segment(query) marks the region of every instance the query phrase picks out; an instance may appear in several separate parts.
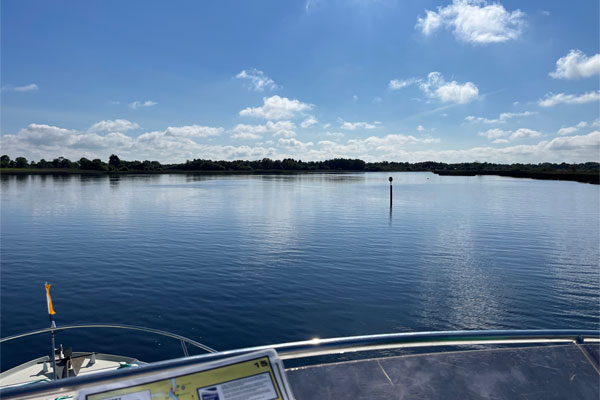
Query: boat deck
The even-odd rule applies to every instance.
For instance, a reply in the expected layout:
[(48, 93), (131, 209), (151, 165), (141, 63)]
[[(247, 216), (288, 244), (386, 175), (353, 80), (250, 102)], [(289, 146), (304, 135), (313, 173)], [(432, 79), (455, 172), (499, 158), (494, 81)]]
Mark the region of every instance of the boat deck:
[(599, 358), (600, 344), (567, 344), (551, 346), (495, 349), (390, 357), (287, 369), (287, 376), (296, 400), (323, 399), (408, 399), (425, 398), (429, 399), (444, 398), (471, 399), (600, 399), (600, 371)]
[[(23, 364), (0, 374), (0, 387), (2, 388), (49, 381), (53, 379), (52, 367), (49, 356), (45, 356)], [(93, 364), (90, 356), (85, 356), (82, 361), (78, 376), (83, 376), (89, 374), (113, 370), (117, 370), (123, 362), (132, 364), (135, 363), (140, 363), (137, 359), (133, 358), (97, 353)], [(43, 367), (45, 361), (48, 368), (45, 371)], [(73, 353), (76, 357), (84, 353)]]

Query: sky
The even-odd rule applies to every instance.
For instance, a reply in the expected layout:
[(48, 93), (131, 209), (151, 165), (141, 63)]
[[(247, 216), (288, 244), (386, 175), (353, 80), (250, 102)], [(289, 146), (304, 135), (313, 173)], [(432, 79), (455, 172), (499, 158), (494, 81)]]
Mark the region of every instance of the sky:
[(201, 158), (218, 160), (295, 158), (305, 161), (339, 157), (378, 161), (499, 162), (503, 163), (576, 162), (600, 161), (600, 2), (591, 0), (557, 1), (414, 0), (192, 1), (111, 1), (7, 0), (0, 3), (1, 40), (0, 61), (0, 152), (13, 158), (23, 156), (30, 160), (85, 157), (106, 159), (113, 153), (126, 160), (156, 160), (166, 164)]

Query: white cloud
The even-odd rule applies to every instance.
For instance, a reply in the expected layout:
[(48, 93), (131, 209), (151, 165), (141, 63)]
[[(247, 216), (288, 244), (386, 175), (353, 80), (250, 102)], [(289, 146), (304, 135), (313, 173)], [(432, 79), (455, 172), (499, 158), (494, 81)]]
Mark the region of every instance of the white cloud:
[(220, 127), (212, 127), (196, 125), (188, 125), (190, 126), (172, 127), (168, 127), (165, 132), (165, 136), (181, 137), (192, 138), (203, 138), (207, 137), (216, 136), (222, 133), (224, 129)]
[(421, 132), (425, 130), (425, 129), (422, 125), (418, 125), (417, 130), (417, 131)]
[(505, 143), (509, 140), (516, 140), (521, 139), (532, 138), (541, 136), (540, 132), (531, 129), (525, 128), (521, 128), (514, 131), (497, 129), (498, 128), (493, 128), (495, 129), (490, 129), (484, 132), (477, 133), (481, 136), (487, 137), (489, 139), (495, 139), (492, 143)]
[(135, 101), (131, 103), (129, 103), (129, 107), (135, 110), (136, 109), (144, 107), (151, 107), (157, 105), (158, 103), (153, 101), (147, 100), (149, 101)]
[(588, 126), (587, 122), (583, 121), (581, 121), (575, 126), (579, 129), (584, 128)]
[[(365, 143), (352, 143), (340, 144), (329, 141), (318, 142), (320, 147), (312, 152), (315, 158), (350, 157), (360, 156), (366, 161), (376, 161), (398, 159), (414, 162), (433, 160), (443, 162), (463, 162), (482, 161), (502, 163), (566, 162), (584, 162), (597, 160), (600, 149), (600, 131), (596, 131), (587, 135), (556, 138), (550, 141), (542, 141), (536, 144), (501, 147), (486, 146), (457, 150), (409, 150), (404, 145), (382, 146), (382, 152), (372, 151), (365, 153)], [(498, 144), (507, 143), (506, 139), (500, 139)]]
[(341, 121), (342, 123), (340, 127), (341, 129), (348, 130), (365, 129), (369, 130), (371, 129), (375, 129), (377, 124), (377, 120), (373, 123), (363, 122), (353, 122)]
[(511, 131), (503, 130), (495, 128), (488, 130), (484, 132), (479, 132), (478, 135), (486, 137), (489, 139), (495, 139), (509, 136), (511, 133)]
[(1, 137), (2, 147), (17, 154), (27, 154), (31, 157), (34, 154), (44, 154), (40, 158), (54, 158), (65, 153), (70, 154), (81, 154), (85, 149), (92, 153), (113, 147), (118, 148), (130, 148), (134, 140), (130, 137), (123, 134), (114, 132), (104, 136), (101, 136), (95, 133), (81, 133), (74, 130), (70, 130), (42, 124), (31, 124), (26, 128), (22, 129), (15, 135), (5, 135)]
[(600, 74), (600, 53), (588, 58), (582, 51), (573, 49), (565, 56), (557, 60), (556, 65), (556, 70), (548, 74), (555, 79), (575, 79), (584, 78)]
[(517, 112), (512, 113), (510, 112), (502, 113), (498, 116), (500, 121), (505, 121), (512, 118), (518, 117), (531, 116), (537, 114), (537, 112), (527, 111), (523, 111), (525, 112)]
[(239, 112), (239, 116), (248, 116), (262, 118), (272, 120), (287, 119), (295, 117), (298, 114), (313, 108), (313, 105), (301, 102), (295, 99), (291, 100), (287, 98), (276, 95), (267, 98), (263, 98), (263, 106), (253, 108), (249, 107), (244, 109)]
[(34, 91), (39, 89), (37, 85), (33, 83), (27, 85), (14, 87), (14, 89), (12, 90), (19, 92)]
[(323, 125), (323, 129), (327, 129), (331, 127), (331, 124), (329, 123), (327, 123)]
[(94, 132), (124, 132), (135, 129), (139, 129), (140, 127), (138, 124), (124, 119), (118, 119), (114, 120), (108, 120), (100, 121), (92, 125), (87, 131)]
[(581, 95), (565, 94), (566, 93), (552, 94), (550, 93), (545, 96), (545, 98), (538, 101), (538, 105), (545, 107), (552, 107), (562, 103), (567, 104), (582, 104), (596, 101), (600, 100), (600, 90), (595, 92), (588, 92)]
[(345, 136), (344, 133), (340, 132), (326, 132), (326, 136), (329, 137), (331, 137), (339, 139), (343, 138)]
[(514, 140), (538, 137), (542, 135), (540, 132), (531, 129), (525, 128), (520, 128), (513, 132), (509, 138), (510, 140)]
[(308, 116), (305, 120), (301, 122), (300, 126), (303, 128), (308, 128), (318, 123), (318, 120), (313, 116)]
[(34, 83), (22, 86), (6, 85), (2, 87), (2, 91), (10, 91), (21, 92), (34, 91), (39, 89), (38, 85)]
[(577, 125), (569, 127), (565, 127), (558, 130), (557, 134), (560, 135), (569, 135), (574, 133), (581, 129), (586, 127), (588, 126), (587, 122), (583, 121), (582, 121), (577, 124)]
[(480, 122), (488, 124), (504, 123), (508, 120), (513, 118), (520, 117), (529, 116), (537, 114), (537, 112), (526, 111), (524, 112), (520, 112), (512, 113), (508, 112), (504, 113), (501, 113), (497, 119), (490, 119), (482, 117), (468, 116), (464, 119), (467, 121), (474, 122)]
[(296, 134), (294, 130), (296, 127), (292, 121), (276, 121), (278, 122), (267, 121), (266, 125), (257, 125), (237, 124), (233, 131), (232, 139), (257, 139), (262, 137), (260, 136), (266, 133), (271, 133), (275, 136), (290, 137), (294, 137)]
[(295, 151), (299, 151), (304, 152), (309, 148), (314, 146), (314, 142), (302, 142), (294, 138), (290, 138), (284, 139), (285, 138), (280, 138), (277, 143), (279, 147), (287, 148)]
[(591, 126), (596, 127), (600, 127), (600, 118), (595, 119), (592, 123)]
[(394, 90), (398, 90), (406, 87), (420, 82), (420, 80), (416, 78), (410, 78), (408, 79), (402, 80), (394, 79), (390, 80), (389, 84), (388, 85), (389, 89)]
[(348, 140), (345, 144), (341, 144), (330, 141), (321, 141), (317, 143), (325, 150), (332, 151), (336, 154), (350, 156), (364, 155), (372, 153), (390, 154), (408, 145), (423, 144), (428, 144), (439, 143), (441, 139), (435, 138), (418, 138), (412, 135), (390, 134), (383, 137), (371, 136), (364, 139), (354, 139)]
[(578, 129), (576, 127), (572, 126), (573, 127), (568, 127), (562, 128), (558, 130), (557, 134), (562, 135), (569, 135), (574, 133), (577, 132)]
[(238, 133), (234, 133), (231, 137), (233, 138), (231, 139), (246, 140), (255, 140), (263, 138), (260, 135), (249, 132), (240, 132)]
[[(277, 147), (268, 147), (276, 144), (271, 141), (255, 146), (212, 145), (198, 142), (198, 138), (168, 135), (166, 131), (148, 132), (134, 138), (121, 133), (112, 133), (103, 136), (89, 132), (84, 133), (47, 125), (32, 124), (15, 134), (6, 134), (0, 137), (0, 145), (5, 153), (12, 157), (22, 156), (36, 160), (41, 158), (52, 159), (60, 155), (76, 161), (81, 157), (107, 159), (113, 153), (126, 160), (158, 160), (163, 163), (183, 162), (187, 159), (200, 158), (218, 160), (248, 159), (254, 160), (266, 157), (277, 159), (292, 157), (308, 160), (319, 160), (337, 157), (361, 158), (367, 161), (400, 160), (413, 162), (432, 160), (444, 162), (457, 162), (482, 161), (507, 163), (556, 162), (584, 162), (597, 160), (600, 152), (600, 130), (578, 136), (563, 136), (529, 145), (516, 145), (504, 147), (488, 146), (454, 150), (435, 150), (431, 145), (441, 141), (435, 138), (420, 138), (400, 134), (349, 140), (344, 143), (327, 140), (316, 143), (283, 138), (277, 141)], [(500, 143), (506, 143), (506, 137), (500, 137)]]
[(432, 72), (428, 74), (427, 80), (421, 81), (420, 86), (421, 90), (431, 97), (437, 98), (443, 102), (449, 102), (461, 104), (468, 103), (478, 98), (479, 91), (476, 85), (471, 82), (460, 84), (456, 81), (446, 82), (441, 73), (437, 72)]
[[(219, 151), (210, 151), (212, 147), (195, 141), (197, 139), (215, 135), (224, 130), (220, 128), (203, 127), (196, 125), (177, 127), (170, 127), (163, 131), (147, 132), (135, 138), (119, 132), (113, 132), (103, 135), (93, 132), (82, 132), (41, 124), (30, 124), (27, 128), (21, 129), (17, 134), (0, 136), (0, 145), (11, 154), (22, 155), (30, 159), (52, 159), (59, 156), (63, 156), (75, 161), (82, 157), (107, 159), (109, 155), (114, 153), (125, 159), (154, 159), (163, 162), (180, 162), (194, 157), (199, 158), (220, 158), (227, 153), (242, 153), (230, 148)], [(261, 154), (269, 152), (265, 150)]]
[(256, 69), (249, 70), (243, 70), (235, 76), (238, 79), (243, 79), (248, 80), (249, 86), (248, 84), (249, 89), (256, 91), (262, 92), (266, 89), (275, 90), (279, 88), (272, 79), (265, 75), (264, 72)]
[(444, 102), (454, 102), (462, 104), (467, 103), (478, 97), (478, 89), (473, 83), (469, 82), (462, 85), (459, 84), (455, 81), (453, 81), (440, 87), (435, 91), (440, 100)]
[(492, 141), (492, 143), (497, 144), (504, 144), (509, 143), (509, 140), (500, 138), (498, 139), (496, 139)]
[(419, 17), (415, 27), (427, 36), (444, 27), (452, 29), (456, 38), (467, 43), (477, 44), (498, 43), (516, 39), (520, 36), (525, 25), (524, 13), (518, 9), (511, 12), (507, 11), (502, 4), (498, 3), (489, 4), (486, 0), (454, 0), (452, 4), (444, 7), (438, 7), (437, 11), (426, 10), (426, 17)]

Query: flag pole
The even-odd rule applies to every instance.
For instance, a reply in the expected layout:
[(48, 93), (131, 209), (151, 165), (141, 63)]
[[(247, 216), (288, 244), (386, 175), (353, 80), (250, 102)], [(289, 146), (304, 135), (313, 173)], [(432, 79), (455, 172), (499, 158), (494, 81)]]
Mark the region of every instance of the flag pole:
[[(56, 328), (56, 325), (53, 319), (55, 312), (53, 308), (52, 301), (50, 294), (50, 289), (51, 285), (46, 282), (45, 285), (46, 290), (48, 311), (50, 322), (50, 328)], [(51, 330), (51, 358), (53, 369), (53, 379), (56, 380), (57, 378), (56, 362), (55, 355), (55, 334), (54, 330)]]

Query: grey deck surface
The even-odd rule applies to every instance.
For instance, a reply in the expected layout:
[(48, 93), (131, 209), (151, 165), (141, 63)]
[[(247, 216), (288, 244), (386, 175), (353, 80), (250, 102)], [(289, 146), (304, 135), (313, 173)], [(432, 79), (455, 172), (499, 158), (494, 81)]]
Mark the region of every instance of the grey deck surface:
[(517, 348), (404, 356), (294, 368), (287, 370), (287, 376), (296, 400), (325, 399), (546, 399), (600, 399), (599, 345), (589, 343), (583, 346), (569, 345)]

